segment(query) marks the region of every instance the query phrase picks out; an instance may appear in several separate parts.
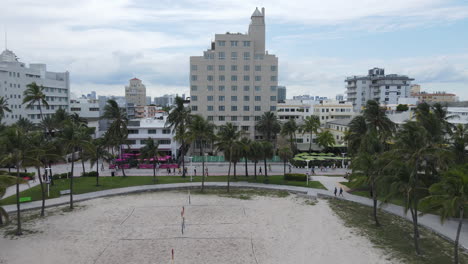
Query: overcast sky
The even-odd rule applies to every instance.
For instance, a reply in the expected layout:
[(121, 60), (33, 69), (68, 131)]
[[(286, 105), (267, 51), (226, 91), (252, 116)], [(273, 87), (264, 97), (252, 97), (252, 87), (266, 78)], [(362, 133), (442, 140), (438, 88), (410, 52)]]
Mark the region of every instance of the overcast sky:
[(358, 0), (270, 0), (266, 1), (244, 0), (176, 0), (73, 0), (1, 0), (0, 24), (4, 24), (8, 33), (8, 48), (14, 51), (21, 61), (28, 63), (40, 62), (46, 63), (51, 71), (70, 71), (72, 92), (79, 95), (93, 90), (102, 95), (123, 95), (125, 86), (131, 78), (138, 77), (147, 85), (147, 95), (155, 96), (171, 93), (188, 93), (189, 56), (199, 56), (208, 48), (215, 33), (236, 32), (246, 33), (254, 7), (266, 7), (267, 45), (268, 52), (279, 56), (279, 83), (288, 87), (288, 96), (307, 94), (333, 97), (338, 93), (344, 93), (344, 80), (346, 76), (366, 74), (368, 69), (375, 67), (385, 68), (386, 73), (404, 74), (416, 79), (414, 83), (422, 84), (423, 90), (455, 92), (463, 99), (468, 99), (468, 0), (394, 0), (390, 1)]

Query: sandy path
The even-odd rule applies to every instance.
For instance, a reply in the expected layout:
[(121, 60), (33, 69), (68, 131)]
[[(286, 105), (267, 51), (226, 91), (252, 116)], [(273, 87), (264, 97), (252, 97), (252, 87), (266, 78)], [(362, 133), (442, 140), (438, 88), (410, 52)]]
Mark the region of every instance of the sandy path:
[[(192, 195), (192, 204), (188, 206), (186, 194), (179, 192), (158, 192), (98, 199), (78, 203), (82, 207), (72, 213), (59, 213), (29, 224), (26, 228), (40, 231), (17, 239), (0, 237), (0, 263), (95, 263), (99, 264), (142, 263), (170, 263), (170, 250), (175, 249), (175, 263), (339, 263), (389, 263), (381, 250), (374, 248), (366, 238), (353, 234), (352, 230), (345, 227), (340, 219), (335, 216), (325, 201), (320, 201), (315, 205), (306, 205), (303, 199), (292, 195), (286, 198), (255, 197), (251, 200), (243, 200), (219, 197), (214, 195)], [(186, 228), (184, 235), (181, 234), (181, 218), (180, 214), (182, 206), (185, 206)]]

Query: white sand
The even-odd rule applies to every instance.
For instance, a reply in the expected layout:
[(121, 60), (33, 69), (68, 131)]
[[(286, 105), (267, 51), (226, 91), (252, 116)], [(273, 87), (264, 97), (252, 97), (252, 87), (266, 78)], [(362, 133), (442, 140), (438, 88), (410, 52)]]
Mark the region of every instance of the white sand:
[[(286, 198), (255, 197), (251, 200), (243, 200), (219, 197), (214, 195), (192, 195), (192, 204), (188, 205), (187, 194), (179, 192), (158, 192), (97, 199), (79, 203), (82, 207), (75, 211), (51, 216), (32, 222), (25, 227), (40, 232), (15, 239), (0, 237), (0, 263), (93, 263), (102, 264), (139, 263), (171, 263), (171, 248), (175, 251), (175, 263), (303, 263), (371, 263), (395, 263), (386, 259), (382, 250), (376, 248), (364, 237), (353, 234), (331, 210), (326, 201), (321, 200), (314, 206), (305, 204), (303, 199), (292, 195)], [(180, 214), (182, 206), (185, 206), (186, 228), (184, 235), (181, 234), (181, 218)]]

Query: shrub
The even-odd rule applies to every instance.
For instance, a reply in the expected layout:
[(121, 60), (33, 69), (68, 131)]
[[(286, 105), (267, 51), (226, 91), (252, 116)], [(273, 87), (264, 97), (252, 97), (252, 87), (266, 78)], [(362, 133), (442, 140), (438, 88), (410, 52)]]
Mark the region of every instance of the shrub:
[(67, 173), (63, 173), (59, 174), (55, 174), (51, 177), (55, 180), (60, 179), (66, 179), (67, 177)]
[(284, 180), (289, 181), (306, 181), (307, 179), (305, 174), (293, 173), (288, 173), (284, 175)]
[(97, 176), (97, 172), (95, 171), (89, 171), (91, 172), (82, 173), (82, 177), (95, 177)]

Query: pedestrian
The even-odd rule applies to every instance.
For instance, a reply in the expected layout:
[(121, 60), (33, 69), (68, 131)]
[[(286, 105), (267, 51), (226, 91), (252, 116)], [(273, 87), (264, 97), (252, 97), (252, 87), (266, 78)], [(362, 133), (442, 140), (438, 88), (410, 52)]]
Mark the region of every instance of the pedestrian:
[(335, 187), (334, 191), (334, 195), (337, 196), (337, 188)]
[(313, 166), (311, 169), (312, 173), (312, 175), (315, 175), (315, 170)]
[(259, 170), (259, 174), (262, 175), (262, 167), (260, 165)]
[(208, 167), (205, 168), (205, 174), (207, 178), (208, 176)]
[(105, 164), (101, 163), (101, 171), (104, 171), (104, 165)]
[(179, 166), (178, 171), (179, 176), (181, 174), (182, 174), (181, 168)]
[(194, 176), (197, 176), (197, 171), (195, 167), (194, 170)]
[(339, 195), (340, 196), (344, 197), (343, 192), (342, 186), (341, 188), (340, 186)]
[(291, 173), (292, 167), (289, 163), (289, 173)]
[(173, 170), (174, 176), (176, 173), (176, 168), (174, 166)]
[(270, 172), (272, 172), (271, 165), (272, 164), (268, 164), (269, 173)]

